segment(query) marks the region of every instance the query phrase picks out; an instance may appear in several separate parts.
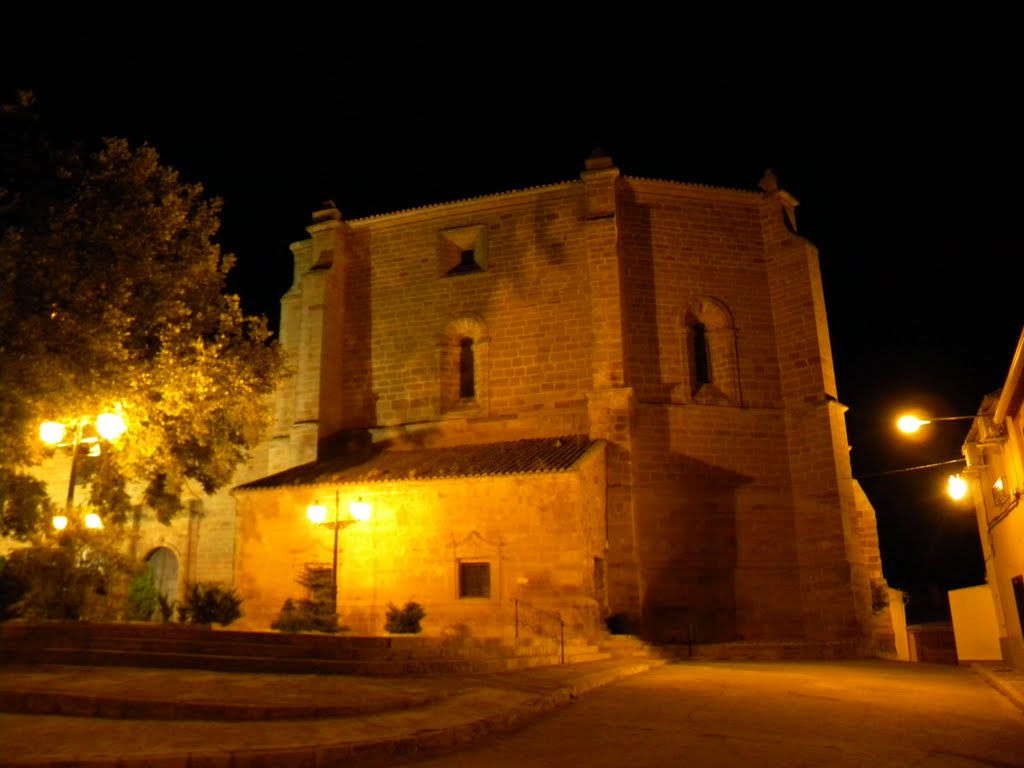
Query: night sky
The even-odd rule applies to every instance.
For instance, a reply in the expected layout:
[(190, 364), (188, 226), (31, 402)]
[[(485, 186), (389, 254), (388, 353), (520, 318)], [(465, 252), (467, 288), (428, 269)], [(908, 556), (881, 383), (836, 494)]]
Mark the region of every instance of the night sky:
[(0, 40), (0, 99), (10, 102), (16, 89), (32, 89), (47, 131), (82, 140), (118, 135), (155, 146), (163, 160), (225, 201), (221, 244), (239, 258), (231, 283), (248, 310), (276, 318), (277, 302), (292, 276), (289, 242), (302, 238), (312, 210), (331, 198), (347, 218), (576, 178), (593, 147), (605, 148), (624, 174), (753, 189), (767, 167), (799, 201), (798, 229), (819, 247), (840, 399), (847, 406), (853, 465), (878, 512), (884, 568), (890, 583), (906, 590), (971, 585), (984, 579), (972, 509), (946, 500), (941, 487), (949, 470), (877, 475), (885, 471), (959, 457), (968, 422), (934, 425), (927, 439), (901, 443), (890, 426), (900, 408), (917, 405), (935, 415), (973, 415), (983, 395), (1002, 386), (1024, 319), (1024, 253), (1021, 210), (1021, 49), (1009, 19), (869, 19), (803, 16), (740, 28), (693, 19), (621, 15), (559, 20), (552, 7), (532, 15), (524, 10), (472, 21), (399, 13), (396, 7), (377, 16), (311, 10), (301, 20), (180, 18), (155, 22), (126, 17), (20, 21)]

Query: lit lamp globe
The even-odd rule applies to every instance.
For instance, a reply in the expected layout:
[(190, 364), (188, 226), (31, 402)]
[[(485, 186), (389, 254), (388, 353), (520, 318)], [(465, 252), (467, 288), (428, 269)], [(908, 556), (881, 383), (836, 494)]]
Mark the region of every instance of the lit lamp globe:
[(112, 413), (102, 413), (96, 419), (96, 428), (101, 437), (109, 441), (115, 440), (121, 436), (125, 432), (127, 428), (123, 419), (120, 415)]
[(64, 436), (65, 432), (65, 426), (61, 423), (50, 421), (45, 421), (40, 425), (39, 434), (42, 441), (50, 445), (56, 445), (60, 443)]
[(314, 504), (307, 507), (307, 516), (310, 521), (315, 524), (321, 524), (325, 522), (327, 518), (327, 508), (318, 504)]
[(52, 523), (54, 528), (59, 531), (63, 530), (67, 527), (68, 523), (68, 518), (63, 515), (57, 515), (52, 518)]
[(90, 513), (85, 516), (84, 520), (85, 524), (88, 529), (98, 530), (103, 528), (102, 520), (98, 514), (94, 513)]
[(353, 518), (358, 521), (367, 521), (371, 515), (371, 505), (368, 503), (363, 501), (361, 497), (357, 500), (350, 503), (350, 511)]
[(912, 415), (904, 415), (898, 419), (897, 424), (898, 429), (905, 433), (913, 433), (918, 431), (920, 427), (929, 423), (927, 420), (922, 420)]
[(952, 499), (956, 500), (960, 500), (966, 495), (968, 486), (965, 480), (958, 475), (951, 475), (948, 480), (947, 492)]

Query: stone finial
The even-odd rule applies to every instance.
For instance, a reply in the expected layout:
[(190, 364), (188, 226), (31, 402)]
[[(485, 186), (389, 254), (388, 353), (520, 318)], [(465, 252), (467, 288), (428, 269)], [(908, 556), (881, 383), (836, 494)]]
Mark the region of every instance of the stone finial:
[(764, 175), (759, 183), (759, 188), (766, 192), (776, 192), (779, 188), (777, 179), (772, 170), (769, 168), (764, 171)]
[(613, 161), (609, 154), (599, 147), (595, 147), (585, 161), (585, 170), (589, 171), (610, 168), (614, 166)]
[(312, 217), (314, 224), (332, 220), (336, 221), (340, 221), (342, 217), (341, 213), (337, 207), (333, 200), (326, 200), (321, 204), (321, 208), (313, 212)]

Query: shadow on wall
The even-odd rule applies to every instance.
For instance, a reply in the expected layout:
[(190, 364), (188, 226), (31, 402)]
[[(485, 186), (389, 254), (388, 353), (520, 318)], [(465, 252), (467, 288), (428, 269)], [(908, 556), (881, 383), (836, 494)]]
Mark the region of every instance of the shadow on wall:
[(638, 550), (644, 588), (642, 604), (642, 633), (653, 640), (675, 643), (698, 642), (724, 642), (736, 639), (736, 609), (735, 576), (737, 561), (737, 489), (749, 482), (749, 478), (688, 456), (672, 453), (666, 459), (671, 471), (669, 480), (637, 486), (637, 529), (639, 533)]

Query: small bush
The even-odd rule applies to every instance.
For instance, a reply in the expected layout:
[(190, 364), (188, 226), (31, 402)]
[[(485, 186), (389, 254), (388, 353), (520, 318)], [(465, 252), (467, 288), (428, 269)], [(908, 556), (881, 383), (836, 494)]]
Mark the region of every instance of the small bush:
[(420, 623), (425, 616), (425, 611), (419, 603), (409, 600), (402, 609), (389, 602), (385, 628), (387, 632), (395, 634), (418, 634), (421, 630)]
[(326, 603), (310, 600), (301, 600), (295, 601), (290, 598), (285, 601), (277, 618), (271, 625), (272, 629), (284, 632), (320, 632), (332, 634), (337, 633), (340, 629), (337, 615)]
[(888, 608), (890, 603), (889, 598), (888, 585), (886, 581), (882, 579), (873, 579), (871, 582), (871, 587), (872, 609), (873, 613), (878, 614), (884, 611)]
[(22, 599), (27, 590), (25, 584), (16, 576), (11, 568), (7, 567), (7, 559), (0, 555), (0, 621), (5, 621), (16, 617), (18, 613), (16, 606)]
[(215, 623), (227, 626), (242, 616), (240, 608), (242, 600), (233, 589), (225, 589), (214, 583), (196, 583), (186, 585), (183, 602), (178, 607), (178, 618), (181, 623), (189, 623), (197, 625), (210, 625)]
[(168, 623), (171, 619), (175, 608), (178, 604), (176, 600), (172, 600), (167, 596), (161, 593), (157, 593), (157, 603), (162, 623)]
[(127, 616), (128, 620), (143, 621), (148, 621), (152, 620), (157, 609), (160, 594), (157, 588), (151, 564), (147, 563), (142, 571), (132, 581), (129, 588), (129, 602)]

